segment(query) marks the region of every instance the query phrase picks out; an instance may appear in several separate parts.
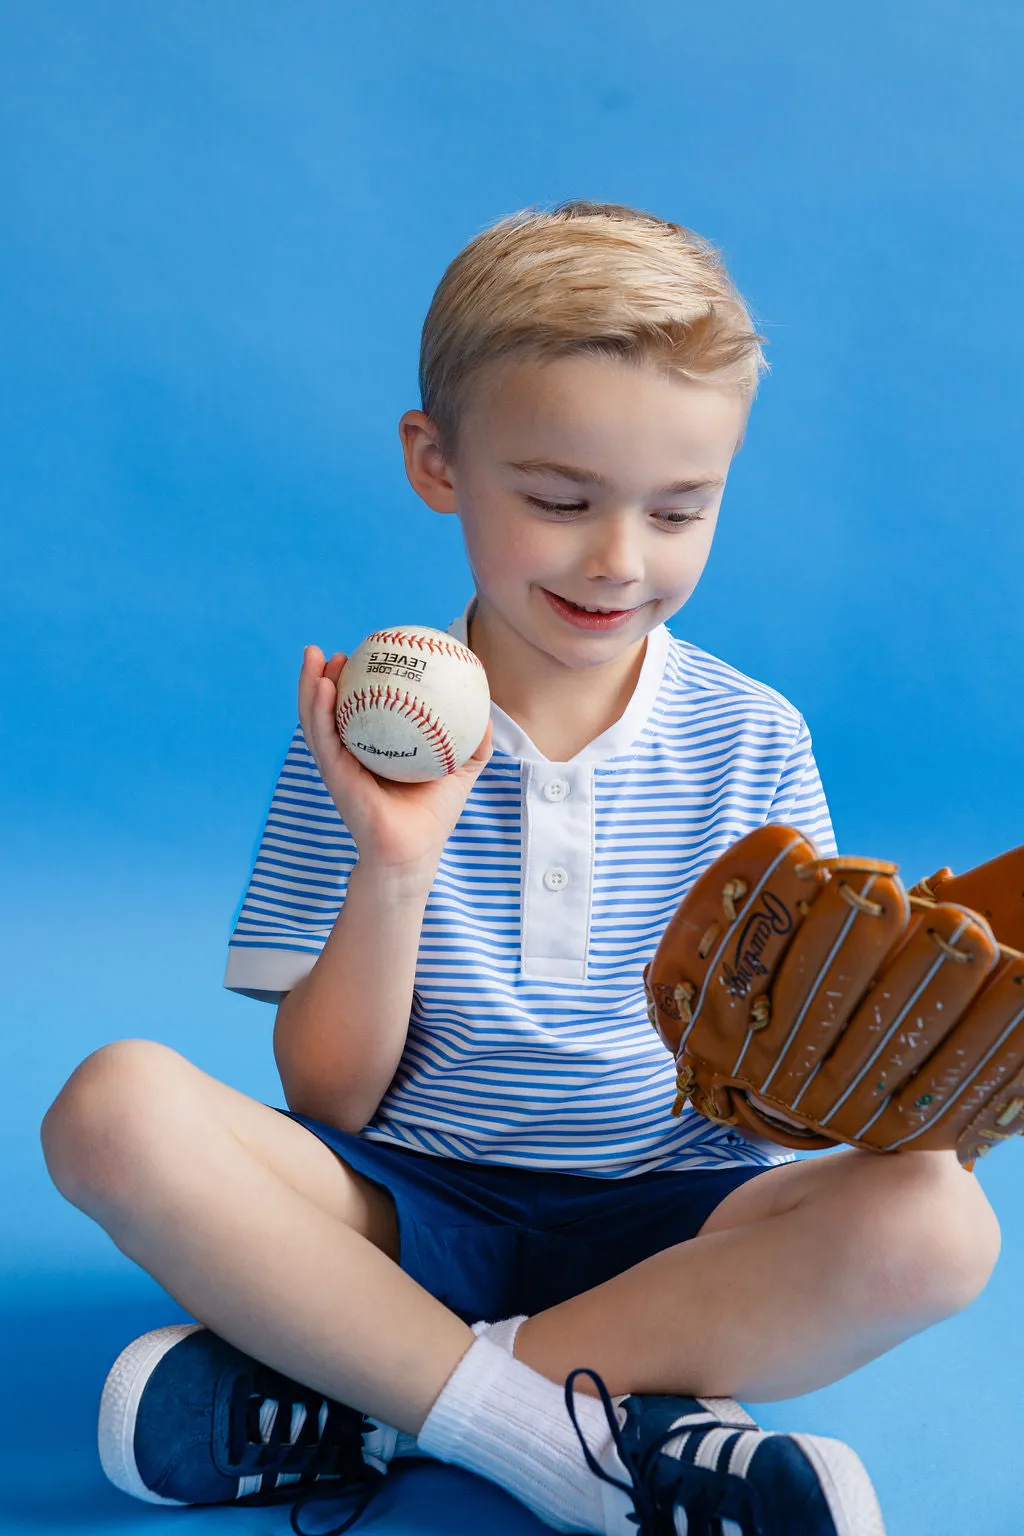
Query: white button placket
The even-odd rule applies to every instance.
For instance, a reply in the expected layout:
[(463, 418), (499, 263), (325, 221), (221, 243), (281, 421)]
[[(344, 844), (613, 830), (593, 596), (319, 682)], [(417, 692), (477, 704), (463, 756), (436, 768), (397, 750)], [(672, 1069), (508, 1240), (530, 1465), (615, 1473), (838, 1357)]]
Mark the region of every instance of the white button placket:
[(523, 762), (522, 795), (523, 855), (522, 878), (522, 974), (528, 978), (585, 980), (589, 935), (593, 862), (593, 766), (589, 764), (560, 764)]

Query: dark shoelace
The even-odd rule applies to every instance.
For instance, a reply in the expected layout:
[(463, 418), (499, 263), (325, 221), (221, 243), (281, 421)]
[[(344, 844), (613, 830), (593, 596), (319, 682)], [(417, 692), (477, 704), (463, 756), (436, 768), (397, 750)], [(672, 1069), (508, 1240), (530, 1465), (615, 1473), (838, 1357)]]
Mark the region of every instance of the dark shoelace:
[[(247, 1474), (275, 1478), (275, 1485), (236, 1500), (237, 1505), (271, 1505), (294, 1499), (289, 1521), (296, 1536), (313, 1536), (299, 1524), (300, 1513), (311, 1503), (339, 1502), (355, 1496), (358, 1503), (343, 1523), (315, 1536), (339, 1536), (356, 1523), (378, 1491), (384, 1474), (362, 1460), (362, 1442), (370, 1422), (350, 1409), (273, 1373), (259, 1371), (238, 1377), (233, 1385), (228, 1428), (228, 1460)], [(277, 1404), (272, 1425), (265, 1435), (260, 1413), (267, 1402)], [(290, 1437), (295, 1407), (305, 1409), (303, 1422), (293, 1441)], [(282, 1476), (291, 1479), (282, 1485)]]
[[(681, 1507), (687, 1515), (687, 1536), (721, 1536), (722, 1520), (734, 1521), (744, 1536), (771, 1536), (758, 1491), (742, 1477), (680, 1462), (680, 1475), (675, 1486), (657, 1489), (653, 1477), (662, 1450), (672, 1441), (687, 1433), (687, 1428), (672, 1428), (657, 1435), (639, 1458), (627, 1451), (609, 1391), (600, 1376), (588, 1367), (572, 1370), (565, 1382), (565, 1404), (589, 1469), (598, 1477), (627, 1494), (635, 1511), (627, 1517), (637, 1525), (640, 1536), (672, 1536), (675, 1530), (674, 1511)], [(581, 1376), (589, 1378), (597, 1390), (617, 1454), (631, 1481), (627, 1483), (605, 1471), (593, 1456), (578, 1422), (574, 1399), (574, 1382)]]
[[(587, 1367), (571, 1371), (565, 1382), (565, 1404), (590, 1472), (628, 1495), (635, 1511), (628, 1518), (638, 1526), (638, 1536), (675, 1536), (674, 1511), (680, 1507), (686, 1512), (688, 1536), (721, 1536), (723, 1520), (733, 1521), (744, 1536), (771, 1536), (758, 1493), (744, 1478), (683, 1462), (675, 1486), (658, 1489), (652, 1486), (652, 1476), (664, 1446), (688, 1432), (686, 1427), (663, 1430), (636, 1459), (626, 1448), (611, 1397), (600, 1375)], [(232, 1406), (233, 1459), (240, 1460), (245, 1443), (258, 1445), (267, 1452), (267, 1472), (287, 1473), (290, 1451), (295, 1472), (300, 1470), (298, 1485), (294, 1483), (242, 1498), (238, 1504), (276, 1503), (293, 1496), (296, 1486), (308, 1485), (290, 1511), (290, 1525), (296, 1536), (341, 1536), (356, 1524), (380, 1489), (385, 1474), (362, 1461), (360, 1433), (357, 1451), (350, 1411), (313, 1393), (296, 1393), (292, 1399), (269, 1392), (279, 1406), (268, 1440), (263, 1439), (259, 1419), (260, 1395), (250, 1393), (246, 1383), (246, 1402)], [(579, 1425), (574, 1398), (574, 1383), (581, 1376), (588, 1377), (596, 1388), (619, 1460), (630, 1478), (629, 1484), (605, 1471), (596, 1460)], [(357, 1503), (341, 1524), (311, 1533), (300, 1524), (300, 1514), (313, 1503), (338, 1503), (354, 1495)], [(285, 1422), (290, 1426), (293, 1401), (305, 1405), (307, 1415), (293, 1447), (283, 1439)], [(327, 1402), (327, 1416), (321, 1431), (319, 1416), (322, 1403)], [(318, 1475), (332, 1481), (315, 1482)]]
[[(385, 1474), (366, 1466), (366, 1478), (358, 1492), (357, 1501), (352, 1511), (342, 1523), (313, 1533), (305, 1530), (299, 1522), (300, 1512), (312, 1503), (338, 1502), (344, 1495), (341, 1490), (318, 1486), (309, 1490), (296, 1501), (290, 1512), (290, 1525), (296, 1536), (341, 1536), (355, 1525), (379, 1491)], [(356, 1493), (357, 1489), (353, 1486), (348, 1493)]]

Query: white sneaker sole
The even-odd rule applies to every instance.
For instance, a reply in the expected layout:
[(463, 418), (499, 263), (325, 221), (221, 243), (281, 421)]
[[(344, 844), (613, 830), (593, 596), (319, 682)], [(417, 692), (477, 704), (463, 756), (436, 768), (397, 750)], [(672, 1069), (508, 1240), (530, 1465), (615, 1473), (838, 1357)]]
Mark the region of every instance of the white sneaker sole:
[(152, 1504), (183, 1507), (184, 1501), (169, 1499), (152, 1492), (141, 1479), (134, 1456), (134, 1436), (139, 1404), (147, 1382), (164, 1355), (182, 1339), (200, 1328), (199, 1324), (165, 1326), (144, 1334), (132, 1342), (119, 1354), (107, 1377), (101, 1396), (98, 1420), (98, 1449), (103, 1472), (116, 1487), (135, 1498)]
[(878, 1500), (865, 1467), (853, 1449), (844, 1442), (831, 1438), (795, 1433), (789, 1436), (801, 1449), (816, 1472), (839, 1536), (886, 1536)]

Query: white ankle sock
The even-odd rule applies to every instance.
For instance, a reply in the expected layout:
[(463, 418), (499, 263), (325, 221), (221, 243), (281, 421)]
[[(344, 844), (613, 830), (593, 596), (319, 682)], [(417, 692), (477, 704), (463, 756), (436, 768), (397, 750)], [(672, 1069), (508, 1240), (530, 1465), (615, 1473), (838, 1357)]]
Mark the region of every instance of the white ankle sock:
[(493, 1342), (505, 1349), (507, 1353), (514, 1356), (514, 1348), (516, 1336), (520, 1327), (527, 1319), (525, 1314), (494, 1322), (479, 1321), (470, 1326), (477, 1336), (485, 1335)]
[[(421, 1429), (418, 1444), (431, 1456), (457, 1464), (501, 1485), (555, 1530), (604, 1533), (608, 1536), (635, 1536), (635, 1529), (624, 1517), (633, 1508), (627, 1497), (595, 1476), (588, 1468), (565, 1406), (564, 1389), (516, 1359), (486, 1334), (480, 1333), (444, 1386)], [(576, 1392), (574, 1408), (592, 1454), (610, 1474), (628, 1481), (614, 1450), (604, 1411), (598, 1399)]]
[[(374, 1430), (364, 1436), (363, 1453), (365, 1459), (382, 1471), (394, 1459), (416, 1457), (428, 1459), (428, 1454), (414, 1437), (377, 1421), (371, 1421)], [(526, 1319), (526, 1314), (495, 1322), (478, 1321), (472, 1325), (472, 1331), (478, 1336), (486, 1334), (491, 1341), (501, 1346), (509, 1355), (513, 1354), (515, 1338), (519, 1328)]]

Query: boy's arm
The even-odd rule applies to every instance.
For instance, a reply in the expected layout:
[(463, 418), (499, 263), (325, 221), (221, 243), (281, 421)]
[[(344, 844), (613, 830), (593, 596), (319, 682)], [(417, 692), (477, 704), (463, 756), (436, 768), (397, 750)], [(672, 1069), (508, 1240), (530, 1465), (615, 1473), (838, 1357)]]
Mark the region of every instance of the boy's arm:
[(281, 1000), (275, 1020), (274, 1050), (288, 1108), (355, 1133), (370, 1120), (394, 1076), (407, 1036), (421, 924), (431, 881), (356, 864), (338, 920), (312, 970)]
[(346, 658), (338, 652), (327, 663), (318, 647), (306, 647), (299, 683), (299, 713), (303, 734), (325, 784), (359, 852), (336, 923), (311, 971), (282, 998), (275, 1021), (274, 1052), (289, 1108), (355, 1133), (371, 1118), (394, 1076), (406, 1041), (423, 913), (443, 848), (490, 753), (490, 728), (471, 759), (453, 774), (419, 785), (378, 779), (344, 749), (335, 725), (336, 684)]

